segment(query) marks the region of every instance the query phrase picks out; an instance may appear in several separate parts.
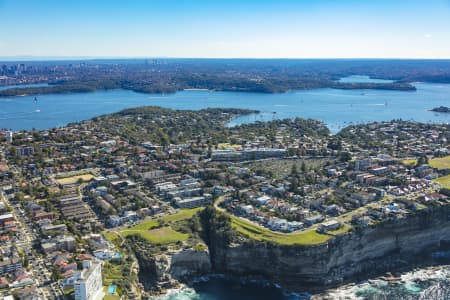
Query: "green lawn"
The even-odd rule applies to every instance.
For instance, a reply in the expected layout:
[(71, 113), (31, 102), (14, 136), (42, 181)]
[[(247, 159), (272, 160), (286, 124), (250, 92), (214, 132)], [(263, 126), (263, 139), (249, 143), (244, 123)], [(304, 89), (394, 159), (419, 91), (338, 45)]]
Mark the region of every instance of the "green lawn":
[(105, 286), (104, 285), (103, 290), (105, 294), (105, 297), (104, 295), (103, 300), (120, 300), (120, 296), (115, 294), (113, 295), (108, 294), (108, 286)]
[(136, 234), (140, 235), (143, 238), (154, 244), (165, 244), (172, 243), (180, 241), (184, 241), (188, 239), (189, 235), (178, 232), (174, 230), (169, 226), (159, 228), (150, 230), (124, 230), (120, 233), (125, 236)]
[(405, 165), (416, 165), (417, 161), (417, 159), (407, 159), (400, 161)]
[(327, 234), (334, 236), (337, 236), (346, 233), (350, 231), (352, 227), (346, 224), (344, 224), (341, 228), (327, 232)]
[(288, 245), (298, 244), (299, 245), (313, 245), (325, 243), (335, 235), (342, 234), (349, 231), (351, 227), (347, 225), (345, 225), (341, 228), (335, 231), (331, 231), (326, 234), (321, 234), (316, 232), (315, 229), (310, 229), (297, 233), (277, 233), (237, 217), (230, 215), (232, 219), (232, 226), (239, 232), (247, 236), (256, 240), (272, 241), (279, 244)]
[[(152, 243), (159, 244), (164, 244), (187, 240), (190, 236), (187, 234), (181, 233), (174, 230), (170, 227), (170, 223), (184, 220), (192, 218), (197, 213), (204, 208), (195, 208), (193, 209), (189, 209), (181, 210), (175, 214), (166, 216), (156, 219), (145, 220), (138, 224), (130, 228), (119, 230), (120, 234), (124, 237), (135, 234), (137, 234)], [(104, 234), (107, 239), (113, 242), (119, 238), (118, 234), (113, 231), (106, 231)], [(165, 226), (158, 228), (162, 223), (168, 226)]]
[(118, 238), (117, 234), (116, 233), (111, 231), (106, 231), (108, 232), (104, 232), (104, 235), (106, 239), (112, 242), (114, 240)]
[(450, 175), (448, 175), (446, 176), (440, 177), (436, 179), (434, 179), (434, 181), (439, 183), (445, 188), (450, 189)]
[(203, 209), (203, 207), (198, 207), (200, 208), (186, 209), (180, 210), (178, 213), (162, 217), (161, 219), (166, 222), (170, 222), (183, 220), (192, 218), (195, 214)]
[(150, 219), (152, 220), (145, 220), (138, 224), (130, 228), (130, 230), (149, 230), (153, 228), (158, 227), (160, 224), (159, 220), (155, 219)]
[(446, 156), (446, 157), (439, 158), (435, 158), (429, 161), (429, 165), (434, 168), (441, 169), (450, 169), (450, 156)]

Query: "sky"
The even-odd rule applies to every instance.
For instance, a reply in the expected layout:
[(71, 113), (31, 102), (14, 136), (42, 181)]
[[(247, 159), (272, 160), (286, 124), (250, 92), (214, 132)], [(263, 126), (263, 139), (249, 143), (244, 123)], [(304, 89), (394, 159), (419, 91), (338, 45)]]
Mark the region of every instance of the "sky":
[(66, 0), (0, 0), (0, 57), (147, 57), (242, 58), (450, 58), (450, 0), (263, 0), (185, 0)]

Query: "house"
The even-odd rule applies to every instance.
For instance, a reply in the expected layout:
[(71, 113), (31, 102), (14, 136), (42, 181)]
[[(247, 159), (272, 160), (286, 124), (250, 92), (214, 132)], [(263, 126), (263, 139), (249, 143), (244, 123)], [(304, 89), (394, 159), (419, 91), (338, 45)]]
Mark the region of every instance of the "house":
[(309, 227), (310, 226), (314, 224), (318, 223), (324, 220), (324, 218), (323, 216), (319, 214), (320, 215), (316, 215), (305, 218), (305, 225), (306, 223)]
[(257, 206), (261, 206), (267, 204), (271, 199), (272, 198), (266, 195), (262, 195), (264, 196), (261, 196), (253, 200)]
[(339, 229), (342, 225), (342, 224), (335, 220), (330, 220), (332, 221), (328, 221), (321, 224), (317, 230), (317, 232), (321, 233), (325, 233), (329, 231)]
[(9, 282), (7, 278), (5, 277), (1, 277), (0, 280), (0, 289), (3, 288), (7, 288), (9, 286)]
[(268, 224), (267, 224), (271, 230), (278, 231), (284, 231), (282, 232), (288, 231), (288, 220), (276, 218), (268, 222)]
[(108, 217), (107, 224), (111, 227), (116, 227), (121, 225), (122, 223), (122, 219), (117, 215), (112, 215)]
[(239, 206), (239, 211), (245, 215), (253, 215), (254, 213), (254, 209), (252, 205), (243, 205)]
[(392, 203), (384, 207), (384, 211), (387, 213), (398, 213), (400, 210), (399, 204), (396, 203)]

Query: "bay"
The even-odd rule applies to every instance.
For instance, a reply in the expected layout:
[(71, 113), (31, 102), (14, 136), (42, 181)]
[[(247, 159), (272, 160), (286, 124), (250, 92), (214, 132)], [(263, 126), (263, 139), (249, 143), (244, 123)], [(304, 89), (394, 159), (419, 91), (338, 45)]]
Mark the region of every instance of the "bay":
[(266, 121), (278, 118), (292, 118), (297, 117), (318, 119), (324, 121), (333, 133), (348, 125), (379, 121), (388, 121), (394, 119), (412, 120), (421, 122), (440, 123), (450, 123), (450, 114), (436, 113), (428, 110), (441, 105), (450, 106), (450, 84), (414, 83), (418, 91), (358, 90), (321, 89), (294, 91), (281, 94), (268, 94), (237, 92), (217, 92), (198, 90), (182, 91), (174, 94), (162, 95), (136, 93), (128, 90), (121, 90), (99, 91), (92, 93), (68, 94), (51, 94), (38, 96), (37, 104), (33, 101), (35, 97), (31, 96), (0, 98), (0, 128), (16, 130), (37, 129), (44, 129), (63, 126), (68, 123), (88, 119), (100, 115), (116, 112), (126, 108), (142, 106), (146, 105), (177, 109), (190, 109), (197, 110), (210, 107), (243, 108), (259, 110), (259, 114), (249, 115), (240, 117), (230, 122), (229, 126), (258, 121)]

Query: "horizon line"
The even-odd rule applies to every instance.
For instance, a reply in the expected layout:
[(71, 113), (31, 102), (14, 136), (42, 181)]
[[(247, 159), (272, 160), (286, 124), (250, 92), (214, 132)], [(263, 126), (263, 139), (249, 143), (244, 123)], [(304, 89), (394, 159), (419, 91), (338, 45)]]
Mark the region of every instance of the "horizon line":
[(72, 60), (76, 61), (81, 60), (106, 60), (121, 59), (125, 60), (150, 59), (191, 59), (195, 60), (196, 59), (200, 60), (204, 59), (219, 60), (436, 60), (434, 61), (443, 60), (450, 60), (450, 56), (448, 57), (437, 58), (433, 57), (194, 57), (172, 56), (98, 56), (44, 56), (22, 55), (18, 55), (16, 56), (0, 56), (0, 62), (29, 61), (57, 61)]

